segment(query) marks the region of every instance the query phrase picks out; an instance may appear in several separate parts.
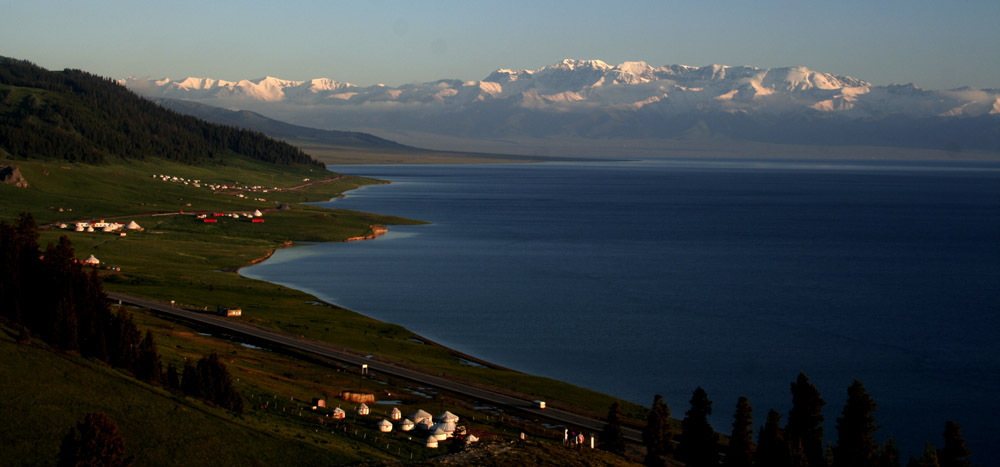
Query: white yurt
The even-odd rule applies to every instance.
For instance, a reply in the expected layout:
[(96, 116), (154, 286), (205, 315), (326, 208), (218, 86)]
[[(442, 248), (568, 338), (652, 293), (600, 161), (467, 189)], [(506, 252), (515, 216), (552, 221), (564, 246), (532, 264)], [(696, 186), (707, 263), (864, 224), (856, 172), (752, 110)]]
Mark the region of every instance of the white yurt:
[(86, 229), (87, 232), (93, 232), (95, 231), (93, 226), (88, 226)]
[(386, 419), (382, 419), (378, 424), (378, 429), (379, 427), (380, 432), (390, 432), (392, 429), (392, 423)]
[(410, 414), (409, 417), (414, 423), (419, 424), (423, 419), (431, 420), (433, 415), (421, 409), (418, 410)]
[(362, 403), (357, 407), (357, 414), (360, 415), (367, 415), (371, 412), (369, 408), (366, 404)]
[(339, 419), (337, 420), (343, 419), (346, 417), (346, 413), (339, 407), (337, 407), (333, 412), (332, 417), (335, 419)]
[(459, 417), (449, 411), (445, 411), (433, 419), (439, 422), (447, 422), (456, 423), (459, 421)]
[(140, 225), (133, 220), (128, 223), (125, 228), (129, 230), (140, 230), (142, 229)]
[(77, 225), (75, 229), (76, 232), (81, 232), (85, 231), (85, 227), (84, 227), (81, 225)]
[(430, 431), (433, 424), (432, 420), (430, 418), (426, 418), (416, 423), (417, 428), (419, 428), (426, 431)]
[(397, 408), (394, 407), (392, 411), (391, 410), (390, 418), (393, 420), (400, 420), (402, 417), (401, 411)]
[(94, 255), (90, 255), (84, 262), (85, 264), (94, 265), (98, 265), (100, 262)]
[(102, 230), (102, 232), (107, 233), (113, 232), (117, 230), (113, 224), (108, 224), (110, 225), (106, 225)]
[(467, 444), (471, 444), (479, 441), (479, 438), (474, 435), (471, 434), (467, 436), (466, 441)]
[(425, 447), (429, 448), (437, 448), (438, 446), (438, 439), (434, 436), (429, 436), (426, 441)]
[(430, 432), (431, 436), (435, 437), (438, 441), (446, 440), (449, 434), (444, 430), (440, 427), (436, 427)]
[(454, 423), (446, 422), (443, 422), (433, 425), (430, 429), (431, 432), (436, 433), (440, 430), (446, 433), (447, 437), (451, 437), (456, 430), (456, 426)]
[(256, 217), (262, 217), (263, 215), (263, 214), (260, 210), (256, 210), (253, 212), (253, 216)]
[(409, 419), (403, 419), (399, 424), (399, 429), (402, 431), (411, 431), (415, 426), (415, 424)]

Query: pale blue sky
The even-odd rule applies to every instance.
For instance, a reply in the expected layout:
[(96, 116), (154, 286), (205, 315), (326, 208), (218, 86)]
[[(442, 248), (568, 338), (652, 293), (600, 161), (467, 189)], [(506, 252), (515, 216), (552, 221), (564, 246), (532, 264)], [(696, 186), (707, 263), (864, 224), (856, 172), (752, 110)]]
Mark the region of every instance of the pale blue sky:
[(534, 69), (568, 58), (600, 59), (612, 64), (628, 61), (645, 61), (655, 66), (724, 64), (769, 67), (801, 65), (820, 71), (851, 76), (879, 84), (912, 82), (926, 89), (944, 89), (967, 85), (980, 88), (1000, 88), (1000, 0), (904, 1), (711, 1), (689, 2), (643, 1), (524, 1), (488, 2), (460, 1), (236, 1), (104, 1), (0, 0), (0, 55), (29, 60), (49, 69), (78, 68), (111, 77), (209, 77), (231, 80), (260, 78), (266, 75), (295, 80), (324, 77), (365, 86), (380, 83), (395, 85), (446, 78), (480, 80), (497, 68)]

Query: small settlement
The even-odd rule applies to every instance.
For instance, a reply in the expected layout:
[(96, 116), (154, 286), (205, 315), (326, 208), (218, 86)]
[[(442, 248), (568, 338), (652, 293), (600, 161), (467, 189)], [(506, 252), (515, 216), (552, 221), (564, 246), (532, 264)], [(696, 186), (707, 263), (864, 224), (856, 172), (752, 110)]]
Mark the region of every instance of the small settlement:
[[(387, 417), (376, 415), (374, 425), (380, 432), (385, 433), (396, 431), (404, 433), (419, 435), (427, 448), (437, 448), (439, 442), (454, 438), (466, 444), (471, 444), (479, 441), (478, 437), (469, 433), (465, 427), (457, 425), (460, 418), (447, 410), (435, 417), (420, 408), (404, 418), (399, 408), (394, 407)], [(312, 409), (316, 412), (325, 413), (325, 416), (335, 421), (345, 420), (347, 413), (340, 406), (328, 411), (325, 400), (315, 398)], [(369, 406), (361, 402), (354, 411), (356, 417), (368, 417), (373, 415)]]

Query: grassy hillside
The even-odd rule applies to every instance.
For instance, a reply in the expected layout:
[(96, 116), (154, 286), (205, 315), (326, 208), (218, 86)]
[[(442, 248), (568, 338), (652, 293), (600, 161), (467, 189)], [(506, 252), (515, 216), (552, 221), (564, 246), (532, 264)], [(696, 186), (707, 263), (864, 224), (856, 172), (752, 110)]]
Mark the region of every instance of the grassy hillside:
[(149, 386), (111, 369), (77, 357), (53, 351), (36, 342), (27, 345), (14, 343), (10, 328), (0, 327), (0, 360), (3, 364), (5, 378), (0, 378), (0, 403), (5, 421), (0, 426), (0, 451), (5, 452), (3, 463), (10, 465), (55, 464), (62, 438), (90, 411), (104, 412), (117, 423), (129, 454), (137, 456), (137, 465), (325, 465), (355, 462), (364, 459), (389, 457), (365, 445), (351, 443), (349, 450), (342, 444), (318, 443), (297, 438), (294, 432), (273, 428), (252, 413), (240, 416), (207, 406), (202, 402), (169, 393), (161, 388)]
[(193, 164), (218, 164), (220, 157), (231, 155), (282, 165), (321, 165), (294, 146), (267, 137), (260, 133), (210, 123), (170, 111), (136, 95), (114, 81), (78, 70), (48, 71), (26, 61), (0, 57), (0, 154), (24, 160), (50, 159), (103, 163), (119, 160), (167, 159)]

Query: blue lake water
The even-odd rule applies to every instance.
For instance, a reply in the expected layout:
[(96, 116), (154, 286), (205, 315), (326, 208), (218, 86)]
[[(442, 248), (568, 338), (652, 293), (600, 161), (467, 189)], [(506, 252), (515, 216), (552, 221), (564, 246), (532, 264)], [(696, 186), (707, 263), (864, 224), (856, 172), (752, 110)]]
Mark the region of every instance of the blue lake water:
[(393, 184), (367, 187), (323, 205), (407, 217), (433, 222), (425, 226), (390, 226), (390, 233), (373, 241), (311, 245), (281, 250), (262, 264), (240, 271), (244, 275), (294, 287), (378, 319), (399, 324), (440, 343), (514, 369), (555, 378), (648, 405), (656, 393), (663, 394), (675, 417), (682, 418), (693, 390), (701, 385), (714, 402), (712, 424), (728, 434), (737, 397), (749, 396), (758, 428), (770, 407), (786, 414), (791, 405), (790, 383), (803, 370), (825, 398), (826, 440), (836, 441), (835, 425), (853, 378), (862, 381), (879, 404), (880, 441), (893, 433), (905, 459), (922, 451), (924, 440), (940, 445), (945, 420), (959, 421), (977, 463), (1000, 458), (994, 421), (1000, 418), (1000, 345), (998, 341), (1000, 298), (1000, 165), (733, 161), (623, 161), (471, 166), (344, 166), (332, 170), (390, 180)]

